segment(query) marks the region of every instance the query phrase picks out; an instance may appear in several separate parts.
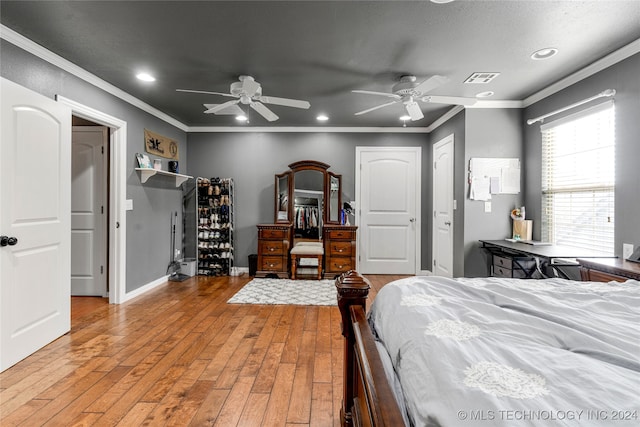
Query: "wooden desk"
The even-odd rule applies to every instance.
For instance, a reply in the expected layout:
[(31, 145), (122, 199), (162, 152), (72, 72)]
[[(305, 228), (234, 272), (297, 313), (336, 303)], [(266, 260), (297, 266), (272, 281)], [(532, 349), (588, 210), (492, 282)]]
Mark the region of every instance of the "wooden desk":
[(503, 240), (480, 240), (482, 247), (492, 254), (493, 256), (514, 258), (520, 256), (528, 257), (536, 261), (534, 268), (521, 266), (520, 270), (524, 273), (516, 277), (531, 278), (536, 271), (544, 277), (548, 277), (543, 272), (543, 267), (551, 267), (560, 277), (569, 278), (559, 267), (575, 266), (575, 264), (569, 264), (557, 261), (563, 259), (588, 258), (616, 258), (609, 255), (594, 251), (565, 246), (555, 245), (532, 245), (520, 242), (514, 242)]
[(624, 281), (631, 279), (640, 280), (640, 263), (636, 263), (617, 258), (612, 259), (577, 259), (580, 266), (581, 277), (583, 281), (595, 281), (599, 282), (618, 281)]

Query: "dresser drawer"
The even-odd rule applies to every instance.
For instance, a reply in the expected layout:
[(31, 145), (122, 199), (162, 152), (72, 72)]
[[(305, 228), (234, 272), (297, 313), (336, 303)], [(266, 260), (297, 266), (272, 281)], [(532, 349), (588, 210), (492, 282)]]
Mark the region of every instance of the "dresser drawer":
[(352, 252), (352, 248), (353, 246), (351, 241), (332, 241), (329, 245), (329, 256), (351, 256)]
[(259, 270), (270, 271), (283, 271), (284, 267), (283, 257), (267, 256), (263, 256), (261, 264)]
[(262, 239), (284, 239), (287, 237), (288, 229), (259, 229), (259, 238)]
[(516, 278), (526, 278), (528, 273), (521, 269), (509, 269), (502, 267), (494, 265), (493, 270), (493, 277)]
[(325, 265), (326, 270), (335, 273), (339, 273), (348, 271), (354, 269), (351, 258), (341, 257), (331, 257), (326, 260), (326, 267)]
[(260, 241), (260, 253), (264, 255), (262, 256), (277, 255), (282, 256), (284, 253), (284, 246), (282, 241)]
[(498, 266), (497, 267), (494, 263), (493, 272), (493, 276), (497, 277), (501, 277), (510, 278), (512, 277), (512, 271), (513, 270)]
[(329, 239), (355, 240), (356, 236), (354, 230), (353, 230), (352, 230), (330, 229), (326, 234)]
[(512, 269), (513, 267), (513, 263), (512, 258), (503, 257), (494, 255), (493, 258), (493, 265), (496, 267), (502, 267), (506, 269)]

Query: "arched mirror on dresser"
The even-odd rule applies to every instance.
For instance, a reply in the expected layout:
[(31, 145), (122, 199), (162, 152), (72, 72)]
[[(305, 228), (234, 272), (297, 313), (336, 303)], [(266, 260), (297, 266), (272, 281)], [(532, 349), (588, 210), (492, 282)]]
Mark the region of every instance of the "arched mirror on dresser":
[[(341, 175), (328, 170), (331, 165), (313, 160), (304, 160), (289, 164), (289, 170), (275, 175), (274, 208), (274, 224), (258, 224), (258, 262), (256, 277), (278, 276), (288, 278), (290, 270), (293, 278), (301, 277), (306, 273), (318, 278), (322, 276), (331, 278), (345, 271), (356, 268), (355, 259), (356, 226), (341, 225), (342, 189)], [(308, 262), (309, 269), (298, 268), (297, 258), (301, 267)], [(302, 244), (292, 253), (291, 249), (298, 244)], [(290, 252), (293, 259), (293, 266), (290, 257)], [(311, 259), (303, 261), (306, 257)]]

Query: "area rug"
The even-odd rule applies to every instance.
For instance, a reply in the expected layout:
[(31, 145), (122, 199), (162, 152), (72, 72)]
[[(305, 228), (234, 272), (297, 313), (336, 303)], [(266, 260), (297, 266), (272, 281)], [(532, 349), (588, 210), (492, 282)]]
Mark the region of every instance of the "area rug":
[(262, 278), (256, 278), (247, 284), (230, 299), (226, 302), (232, 304), (264, 304), (313, 305), (324, 306), (337, 305), (337, 294), (334, 282), (333, 280), (297, 280)]

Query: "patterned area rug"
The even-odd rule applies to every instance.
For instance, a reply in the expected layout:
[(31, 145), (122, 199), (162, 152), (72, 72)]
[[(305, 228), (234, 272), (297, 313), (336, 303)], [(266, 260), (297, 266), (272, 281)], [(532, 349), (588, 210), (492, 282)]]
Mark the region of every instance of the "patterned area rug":
[(262, 278), (256, 278), (247, 284), (230, 299), (226, 302), (233, 304), (279, 304), (302, 305), (320, 305), (324, 306), (333, 305), (337, 305), (337, 294), (334, 282), (333, 280), (297, 280)]

